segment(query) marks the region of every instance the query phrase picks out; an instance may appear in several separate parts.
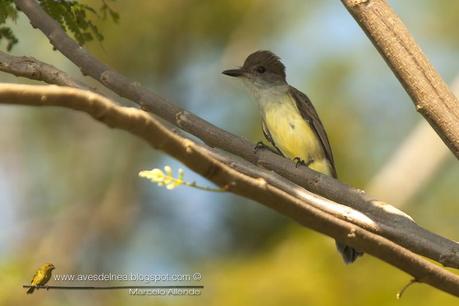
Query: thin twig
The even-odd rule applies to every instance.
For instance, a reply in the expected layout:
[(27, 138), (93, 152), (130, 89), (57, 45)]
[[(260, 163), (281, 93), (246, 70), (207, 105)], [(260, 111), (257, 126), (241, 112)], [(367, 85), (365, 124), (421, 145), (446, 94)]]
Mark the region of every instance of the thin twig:
[(226, 192), (228, 191), (224, 188), (216, 188), (205, 186), (198, 185), (197, 183), (193, 181), (194, 182), (185, 182), (184, 185), (197, 189), (204, 190), (202, 191), (215, 192)]
[(21, 286), (26, 289), (32, 287), (36, 289), (43, 289), (47, 290), (51, 289), (80, 290), (106, 290), (129, 289), (202, 289), (205, 287), (202, 285), (157, 285), (153, 286), (145, 285), (130, 285), (108, 286), (64, 286), (46, 285), (42, 286), (26, 285)]

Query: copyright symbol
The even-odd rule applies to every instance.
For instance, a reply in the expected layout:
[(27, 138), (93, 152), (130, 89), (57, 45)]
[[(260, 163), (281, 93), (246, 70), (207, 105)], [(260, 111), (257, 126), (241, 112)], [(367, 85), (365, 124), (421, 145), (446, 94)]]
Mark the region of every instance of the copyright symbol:
[(193, 280), (198, 281), (202, 279), (202, 277), (201, 273), (197, 272), (192, 275)]

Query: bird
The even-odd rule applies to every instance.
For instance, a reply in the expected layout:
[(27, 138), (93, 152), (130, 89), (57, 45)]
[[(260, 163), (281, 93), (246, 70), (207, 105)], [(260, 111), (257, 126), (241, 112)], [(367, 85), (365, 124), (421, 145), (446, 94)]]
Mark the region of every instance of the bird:
[(46, 263), (41, 266), (36, 272), (31, 281), (32, 286), (28, 289), (26, 293), (28, 294), (32, 294), (37, 286), (42, 286), (46, 284), (49, 280), (50, 279), (52, 274), (52, 270), (56, 268), (55, 267), (54, 265), (50, 263)]
[[(274, 149), (270, 148), (262, 142), (257, 143), (255, 150), (268, 148), (280, 155), (296, 161), (298, 166), (303, 165), (323, 174), (337, 178), (337, 174), (331, 147), (324, 127), (313, 105), (307, 95), (287, 83), (286, 77), (285, 66), (277, 55), (267, 50), (259, 50), (249, 55), (244, 62), (242, 67), (223, 71), (223, 74), (240, 79), (257, 103), (261, 117), (263, 134)], [(336, 240), (336, 245), (346, 264), (352, 263), (363, 253)]]

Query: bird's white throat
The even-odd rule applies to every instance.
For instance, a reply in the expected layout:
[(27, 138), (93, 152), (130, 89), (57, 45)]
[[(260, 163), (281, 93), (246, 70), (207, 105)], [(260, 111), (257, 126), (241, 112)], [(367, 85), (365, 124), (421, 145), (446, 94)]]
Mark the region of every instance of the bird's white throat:
[(243, 82), (257, 103), (259, 107), (262, 114), (266, 108), (272, 106), (272, 104), (282, 103), (286, 101), (285, 97), (288, 95), (289, 84), (274, 85), (269, 83), (263, 82), (255, 82), (252, 80), (244, 79)]

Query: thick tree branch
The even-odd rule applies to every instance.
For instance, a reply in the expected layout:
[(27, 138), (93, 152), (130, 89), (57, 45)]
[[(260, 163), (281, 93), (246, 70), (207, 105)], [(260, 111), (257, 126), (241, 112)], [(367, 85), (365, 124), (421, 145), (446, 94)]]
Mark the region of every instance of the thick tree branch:
[(385, 0), (342, 0), (343, 3), (362, 28), (393, 71), (413, 101), (418, 112), (422, 114), (457, 158), (459, 158), (459, 102), (425, 56), (403, 23)]
[[(39, 28), (48, 37), (55, 48), (60, 51), (80, 68), (84, 74), (90, 75), (118, 94), (138, 103), (145, 109), (198, 137), (211, 147), (218, 147), (253, 163), (275, 171), (292, 182), (314, 193), (357, 210), (375, 220), (381, 225), (378, 230), (391, 240), (410, 249), (419, 254), (435, 260), (446, 266), (459, 268), (459, 245), (438, 235), (429, 232), (413, 223), (407, 217), (394, 213), (394, 208), (380, 201), (376, 201), (365, 195), (363, 191), (351, 188), (337, 180), (304, 167), (296, 168), (294, 163), (267, 150), (254, 153), (254, 145), (248, 141), (219, 128), (169, 102), (128, 79), (96, 59), (69, 37), (62, 29), (59, 24), (46, 14), (34, 0), (15, 0), (17, 5), (29, 18), (33, 26)], [(409, 238), (400, 240), (400, 230), (405, 232)]]
[[(387, 239), (349, 222), (349, 216), (335, 209), (334, 214), (330, 214), (316, 207), (325, 207), (323, 200), (334, 208), (341, 205), (311, 194), (278, 175), (272, 176), (268, 170), (260, 170), (244, 160), (230, 159), (235, 169), (222, 162), (226, 157), (222, 153), (183, 137), (165, 126), (158, 120), (139, 110), (118, 106), (106, 98), (91, 92), (66, 87), (5, 84), (0, 84), (0, 103), (39, 106), (60, 106), (84, 112), (108, 126), (125, 130), (141, 138), (154, 147), (178, 159), (198, 173), (232, 192), (257, 201), (293, 219), (306, 226), (363, 250), (412, 275), (417, 281), (426, 283), (446, 292), (459, 296), (459, 277), (452, 273), (422, 258)], [(355, 219), (359, 219), (361, 223), (370, 222), (357, 214)], [(274, 185), (271, 181), (278, 181)], [(377, 221), (374, 226), (379, 227)]]
[(4, 52), (0, 51), (0, 71), (12, 74), (18, 77), (24, 77), (29, 79), (41, 81), (52, 84), (77, 88), (87, 90), (94, 90), (83, 84), (74, 80), (64, 72), (48, 64), (31, 57), (21, 56), (22, 57), (13, 56)]

